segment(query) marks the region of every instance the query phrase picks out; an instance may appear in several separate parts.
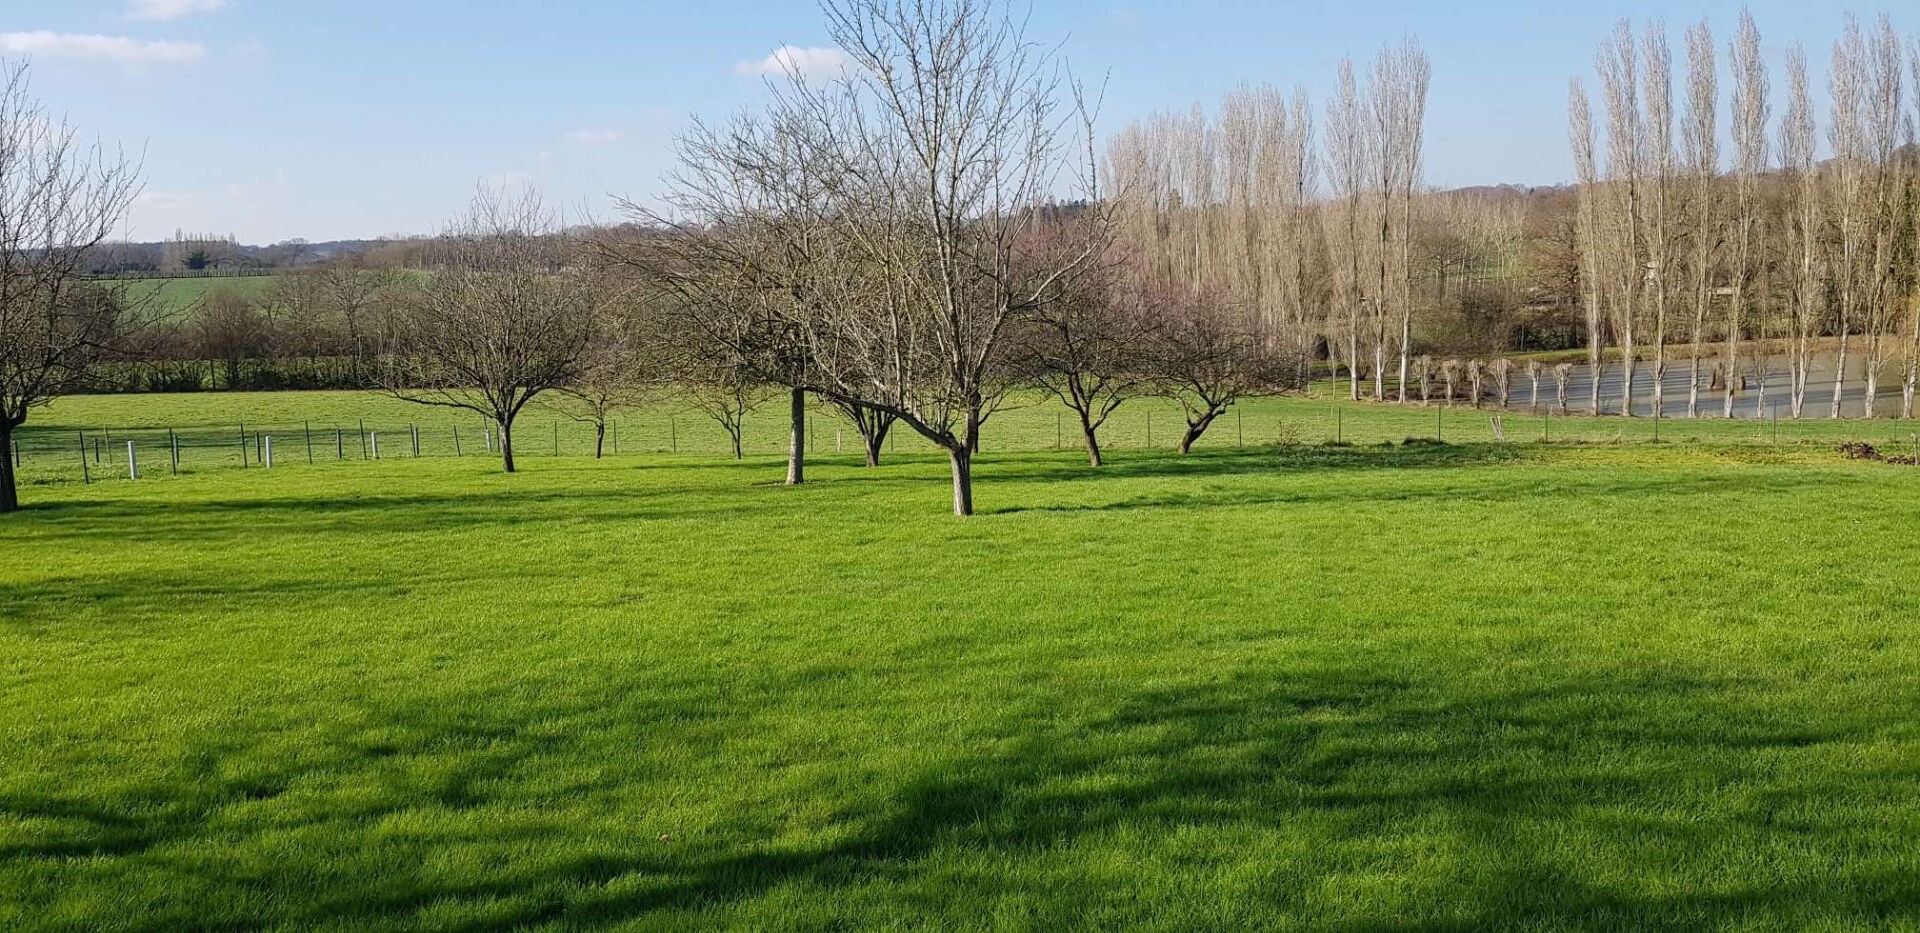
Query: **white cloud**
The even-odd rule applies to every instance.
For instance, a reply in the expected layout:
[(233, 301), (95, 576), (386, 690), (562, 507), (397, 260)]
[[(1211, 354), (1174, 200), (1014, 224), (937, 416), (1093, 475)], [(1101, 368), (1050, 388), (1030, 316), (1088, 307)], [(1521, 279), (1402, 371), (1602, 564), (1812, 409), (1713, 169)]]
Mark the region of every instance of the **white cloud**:
[(171, 20), (198, 13), (208, 13), (217, 11), (227, 6), (227, 0), (131, 0), (127, 14), (128, 19), (141, 20)]
[(625, 136), (624, 131), (616, 129), (588, 129), (570, 132), (566, 134), (566, 141), (581, 145), (608, 145), (620, 142)]
[(204, 54), (204, 47), (198, 42), (137, 40), (128, 37), (35, 31), (0, 33), (0, 53), (54, 59), (60, 58), (116, 61), (124, 63), (181, 63), (199, 60)]
[(785, 44), (760, 61), (741, 62), (735, 68), (737, 75), (768, 75), (779, 76), (794, 72), (809, 80), (835, 77), (844, 69), (848, 58), (840, 49), (829, 47), (798, 47)]

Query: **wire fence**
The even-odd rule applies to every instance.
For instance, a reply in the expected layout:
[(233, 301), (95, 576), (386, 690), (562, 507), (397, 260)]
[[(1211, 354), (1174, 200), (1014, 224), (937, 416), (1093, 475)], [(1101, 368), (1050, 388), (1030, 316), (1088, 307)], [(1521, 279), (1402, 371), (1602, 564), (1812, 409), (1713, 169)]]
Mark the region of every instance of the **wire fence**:
[[(322, 464), (439, 458), (500, 458), (498, 427), (477, 417), (413, 421), (332, 418), (309, 420), (154, 426), (25, 426), (16, 432), (10, 455), (24, 484), (88, 483), (234, 470), (279, 469)], [(1452, 443), (1691, 443), (1834, 446), (1863, 440), (1890, 454), (1920, 456), (1920, 422), (1895, 420), (1671, 419), (1603, 417), (1461, 406), (1403, 406), (1287, 400), (1253, 400), (1227, 411), (1202, 438), (1199, 448), (1252, 448), (1302, 444), (1374, 444), (1431, 440)], [(609, 419), (603, 433), (592, 422), (557, 417), (520, 419), (512, 434), (516, 460), (548, 457), (733, 456), (733, 438), (715, 422), (692, 412), (644, 411)], [(1076, 417), (1055, 404), (1033, 404), (996, 412), (982, 431), (983, 451), (990, 453), (1079, 449), (1083, 438)], [(1173, 449), (1187, 426), (1177, 408), (1144, 401), (1121, 409), (1098, 430), (1103, 450)], [(809, 454), (861, 456), (863, 443), (851, 423), (823, 409), (808, 415)], [(743, 426), (742, 449), (749, 456), (784, 454), (790, 441), (784, 412), (760, 411)], [(937, 448), (902, 425), (886, 441), (887, 453), (932, 453)]]

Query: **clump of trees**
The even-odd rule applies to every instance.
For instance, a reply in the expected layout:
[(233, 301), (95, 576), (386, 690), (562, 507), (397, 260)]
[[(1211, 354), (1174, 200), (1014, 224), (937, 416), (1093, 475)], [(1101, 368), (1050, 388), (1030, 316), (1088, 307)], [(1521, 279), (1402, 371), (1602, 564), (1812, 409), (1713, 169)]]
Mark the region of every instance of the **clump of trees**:
[(1818, 343), (1831, 349), (1834, 369), (1828, 416), (1839, 419), (1851, 362), (1862, 370), (1865, 416), (1877, 415), (1882, 377), (1896, 364), (1902, 383), (1901, 417), (1912, 418), (1920, 356), (1920, 167), (1910, 129), (1920, 113), (1920, 40), (1906, 46), (1884, 14), (1868, 29), (1849, 13), (1832, 51), (1828, 141), (1832, 158), (1818, 159), (1819, 131), (1805, 53), (1795, 43), (1786, 54), (1786, 106), (1777, 109), (1756, 21), (1744, 12), (1727, 50), (1733, 83), (1726, 97), (1731, 158), (1723, 165), (1718, 146), (1722, 97), (1718, 84), (1718, 47), (1705, 20), (1688, 29), (1684, 106), (1677, 116), (1672, 103), (1672, 65), (1664, 23), (1648, 23), (1639, 35), (1623, 21), (1597, 54), (1607, 125), (1604, 150), (1597, 145), (1583, 82), (1574, 80), (1570, 113), (1580, 195), (1578, 272), (1588, 310), (1587, 342), (1597, 369), (1607, 348), (1616, 346), (1626, 375), (1618, 412), (1633, 416), (1639, 345), (1653, 344), (1654, 405), (1660, 405), (1671, 343), (1688, 344), (1688, 416), (1699, 415), (1702, 391), (1720, 391), (1722, 415), (1733, 418), (1744, 386), (1757, 383), (1756, 412), (1765, 408), (1765, 380), (1785, 365), (1791, 417), (1803, 416)]

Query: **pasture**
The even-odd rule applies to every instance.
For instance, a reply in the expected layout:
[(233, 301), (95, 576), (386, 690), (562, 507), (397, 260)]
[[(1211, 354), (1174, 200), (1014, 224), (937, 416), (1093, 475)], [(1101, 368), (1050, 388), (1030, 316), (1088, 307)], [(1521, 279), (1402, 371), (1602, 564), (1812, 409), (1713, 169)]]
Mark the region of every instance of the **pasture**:
[[(997, 451), (992, 424), (978, 472), (980, 516), (945, 515), (944, 460), (906, 447), (878, 471), (824, 452), (804, 488), (781, 488), (776, 456), (733, 461), (704, 453), (528, 457), (513, 477), (477, 457), (380, 460), (28, 488), (0, 543), (0, 928), (221, 928), (451, 930), (608, 927), (635, 929), (1879, 929), (1920, 927), (1920, 652), (1914, 642), (1920, 471), (1839, 460), (1825, 444), (1499, 444), (1481, 436), (1442, 446), (1217, 445), (1186, 458), (1122, 443), (1098, 472), (1071, 450)], [(139, 418), (153, 397), (63, 400), (45, 419)], [(1325, 403), (1274, 399), (1254, 407), (1317, 441)], [(1418, 414), (1347, 407), (1339, 429), (1408, 435)], [(340, 398), (208, 397), (264, 421)], [(1022, 425), (1047, 447), (1053, 419), (1036, 406), (1001, 426)]]

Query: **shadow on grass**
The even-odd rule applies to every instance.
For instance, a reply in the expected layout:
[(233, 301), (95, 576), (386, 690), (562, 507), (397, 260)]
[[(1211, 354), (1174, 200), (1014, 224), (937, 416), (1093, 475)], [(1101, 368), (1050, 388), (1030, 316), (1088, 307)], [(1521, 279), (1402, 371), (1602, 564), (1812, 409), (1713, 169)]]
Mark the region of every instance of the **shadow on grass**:
[[(967, 925), (1005, 906), (1035, 929), (1101, 928), (1186, 919), (1189, 928), (1629, 929), (1743, 925), (1789, 928), (1823, 920), (1883, 927), (1920, 921), (1920, 876), (1894, 870), (1905, 844), (1898, 827), (1863, 834), (1851, 800), (1915, 803), (1910, 775), (1864, 771), (1782, 774), (1782, 751), (1877, 741), (1874, 735), (1747, 703), (1747, 687), (1706, 677), (1650, 676), (1440, 693), (1374, 665), (1232, 675), (1114, 693), (1110, 713), (1078, 722), (1029, 715), (998, 724), (1006, 741), (933, 750), (932, 763), (868, 777), (885, 785), (877, 806), (854, 806), (831, 777), (787, 788), (782, 807), (833, 811), (830, 829), (782, 841), (777, 817), (728, 800), (723, 763), (694, 774), (692, 761), (641, 778), (608, 760), (610, 736), (644, 736), (649, 743), (750, 727), (751, 710), (725, 710), (691, 695), (542, 710), (487, 702), (372, 712), (303, 762), (288, 763), (234, 740), (192, 755), (176, 782), (127, 797), (81, 800), (63, 793), (0, 795), (0, 810), (18, 822), (0, 863), (33, 862), (51, 877), (85, 869), (98, 885), (153, 867), (194, 879), (198, 898), (258, 905), (261, 914), (222, 922), (165, 893), (155, 920), (207, 927), (259, 925), (411, 926), (426, 912), (472, 910), (460, 929), (513, 929), (536, 924), (864, 928), (914, 915), (930, 925)], [(613, 814), (573, 824), (537, 819), (544, 807), (628, 794), (634, 780), (662, 781), (741, 813), (730, 829), (657, 843)], [(268, 849), (277, 864), (265, 877), (234, 873), (232, 847)], [(377, 855), (358, 854), (363, 838), (392, 815), (411, 815), (408, 834), (383, 833)], [(556, 782), (547, 772), (556, 759), (586, 766), (586, 779)], [(378, 787), (316, 809), (335, 785)], [(456, 876), (429, 866), (471, 861), (493, 867)], [(1132, 891), (1109, 885), (1114, 860), (1127, 865)]]

